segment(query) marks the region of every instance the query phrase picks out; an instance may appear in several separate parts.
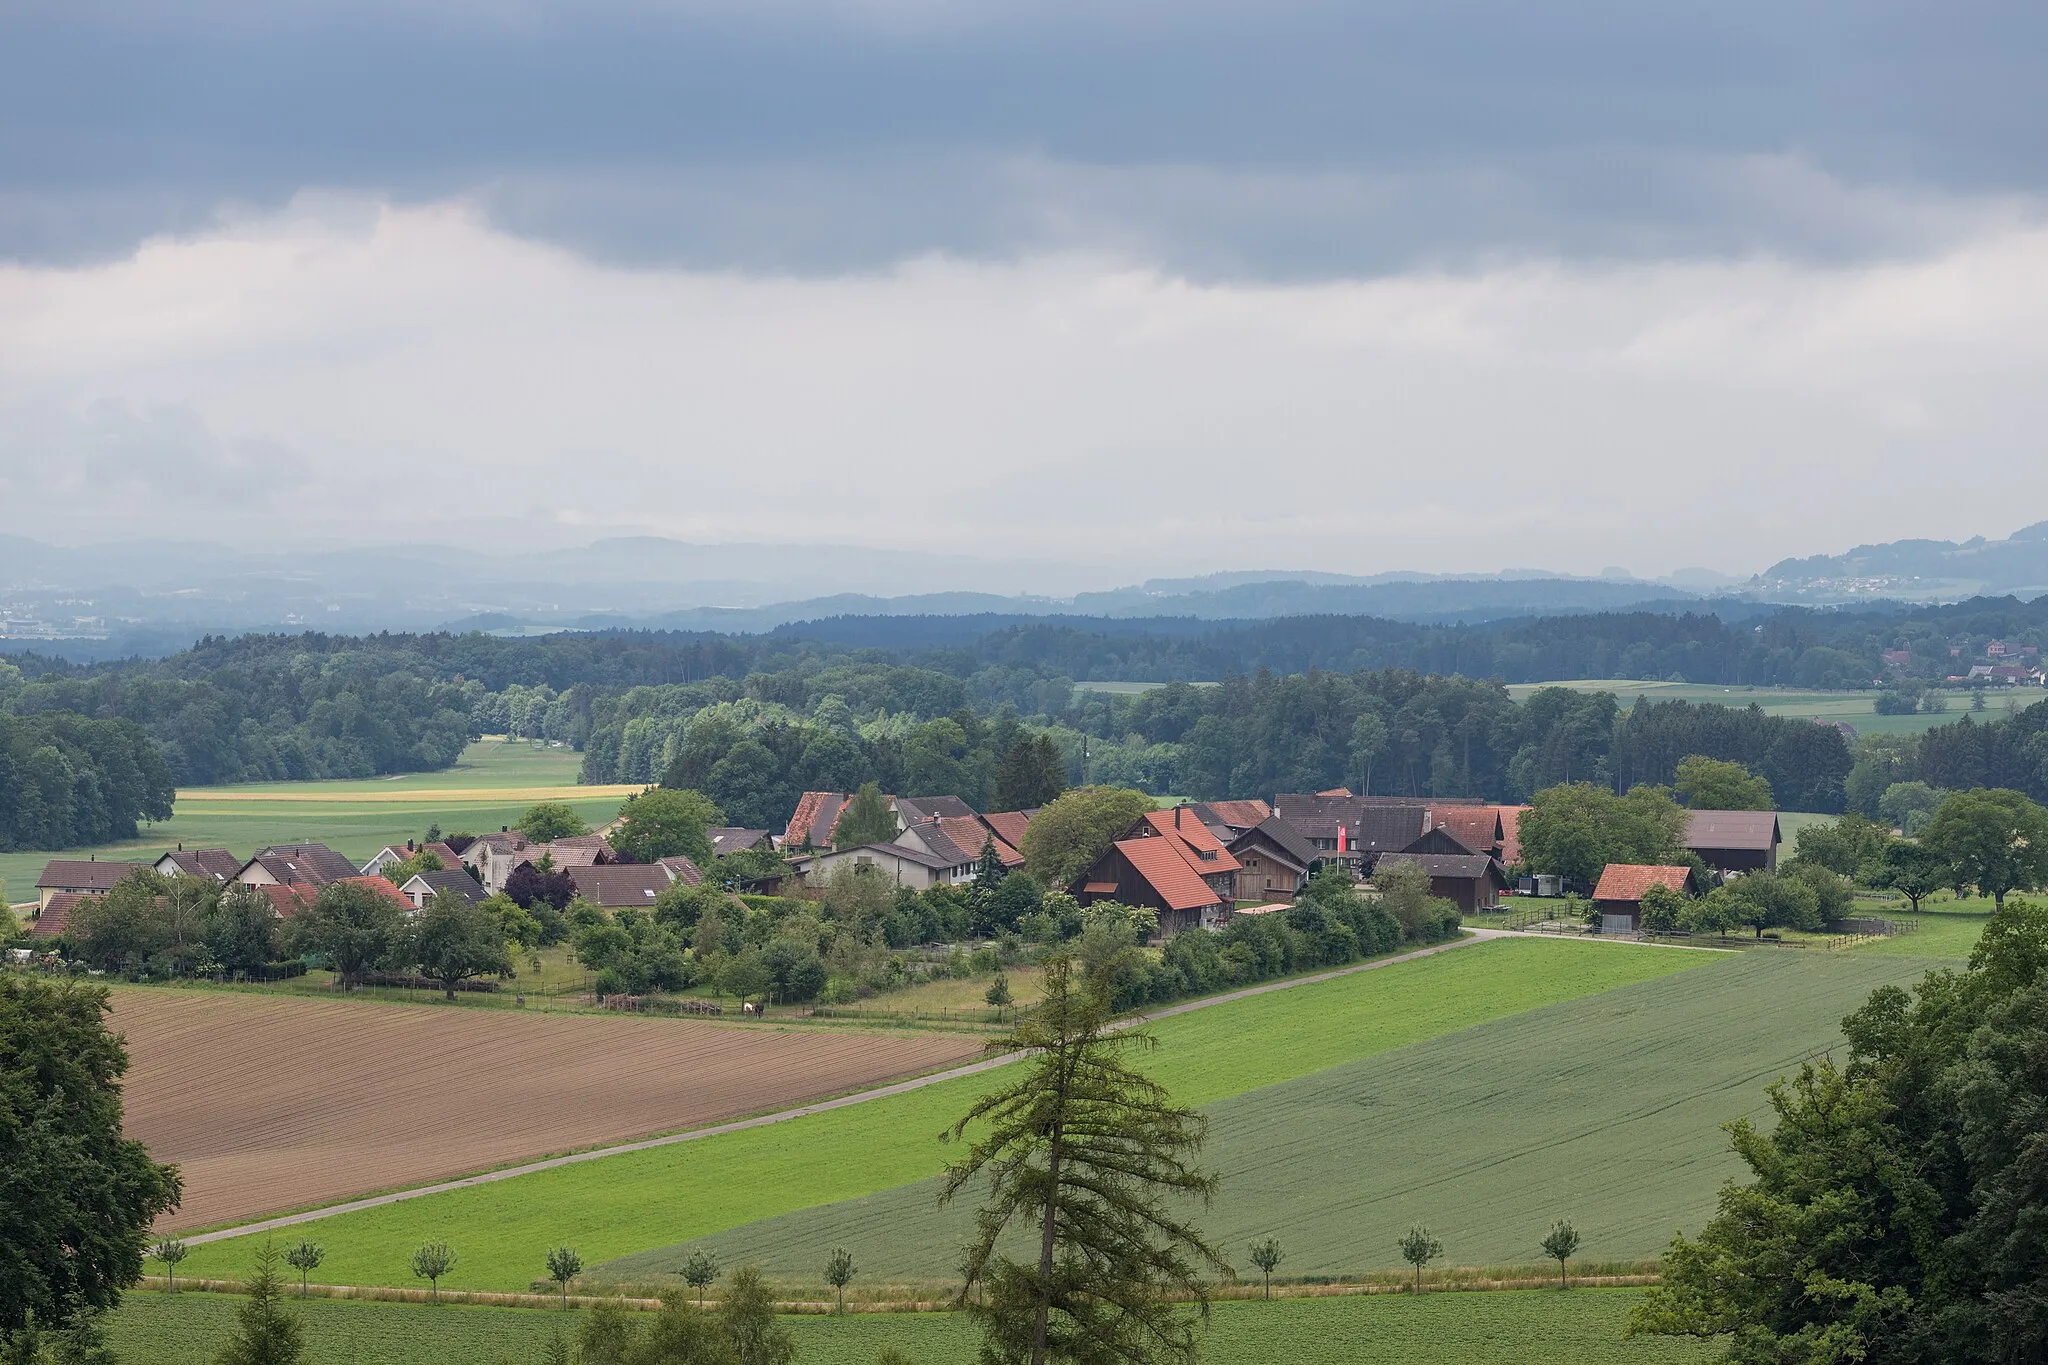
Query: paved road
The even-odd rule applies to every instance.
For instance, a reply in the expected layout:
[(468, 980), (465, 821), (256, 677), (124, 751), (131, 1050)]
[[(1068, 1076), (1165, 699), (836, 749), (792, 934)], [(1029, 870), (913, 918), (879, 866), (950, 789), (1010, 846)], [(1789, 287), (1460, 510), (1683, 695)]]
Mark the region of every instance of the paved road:
[[(435, 1184), (373, 1196), (185, 1237), (187, 1245), (198, 1245), (295, 1226), (325, 1218), (500, 1181), (583, 1162), (683, 1143), (783, 1122), (909, 1092), (938, 1083), (985, 1072), (1013, 1061), (1019, 1054), (1009, 1053), (885, 1086), (718, 1125), (521, 1164)], [(1490, 929), (1468, 929), (1462, 938), (1386, 958), (1249, 987), (1164, 1008), (1132, 1020), (1131, 1024), (1170, 1017), (1274, 992), (1314, 984), (1422, 958), (1491, 939), (1521, 935)]]

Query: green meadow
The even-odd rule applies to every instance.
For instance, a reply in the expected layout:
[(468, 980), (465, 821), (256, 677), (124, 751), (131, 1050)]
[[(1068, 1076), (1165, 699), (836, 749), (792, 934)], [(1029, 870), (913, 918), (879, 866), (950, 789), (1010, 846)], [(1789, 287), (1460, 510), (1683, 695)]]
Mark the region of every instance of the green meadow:
[[(410, 1283), (409, 1255), (422, 1241), (445, 1237), (462, 1256), (448, 1286), (484, 1290), (524, 1290), (540, 1275), (545, 1249), (567, 1243), (590, 1265), (715, 1234), (744, 1224), (907, 1186), (936, 1175), (949, 1155), (936, 1138), (992, 1080), (983, 1074), (780, 1124), (576, 1165), (320, 1220), (303, 1229), (328, 1249), (322, 1277), (347, 1284)], [(1164, 1019), (1155, 1028), (1162, 1045), (1147, 1064), (1177, 1097), (1201, 1105), (1565, 1000), (1704, 968), (1723, 959), (1717, 954), (1539, 939), (1489, 942)], [(183, 1272), (198, 1277), (232, 1277), (244, 1272), (252, 1246), (244, 1238), (196, 1247)]]
[(582, 756), (568, 749), (534, 749), (529, 743), (484, 740), (470, 746), (455, 767), (439, 772), (377, 779), (249, 784), (180, 790), (172, 819), (146, 827), (138, 840), (60, 852), (0, 853), (0, 873), (9, 901), (32, 900), (35, 882), (49, 858), (151, 859), (173, 847), (226, 847), (245, 857), (264, 845), (322, 841), (361, 863), (383, 846), (421, 836), (431, 823), (448, 832), (486, 832), (511, 824), (537, 799), (565, 799), (588, 820), (599, 824), (614, 816), (623, 797), (606, 788), (585, 796), (564, 793), (576, 786)]
[[(1741, 1173), (1722, 1126), (1737, 1117), (1767, 1115), (1766, 1086), (1839, 1043), (1839, 1021), (1880, 985), (1911, 983), (1930, 964), (1896, 956), (1789, 951), (1715, 956), (1703, 966), (1525, 1010), (1214, 1100), (1204, 1160), (1223, 1175), (1221, 1191), (1199, 1222), (1220, 1248), (1241, 1262), (1248, 1242), (1271, 1234), (1282, 1240), (1289, 1274), (1346, 1275), (1400, 1265), (1395, 1242), (1413, 1224), (1429, 1225), (1455, 1265), (1538, 1262), (1540, 1238), (1558, 1217), (1574, 1220), (1589, 1258), (1614, 1262), (1655, 1257), (1679, 1226), (1697, 1230), (1723, 1181)], [(698, 1248), (714, 1250), (726, 1264), (757, 1262), (776, 1278), (815, 1277), (829, 1250), (843, 1245), (882, 1282), (947, 1279), (971, 1231), (973, 1199), (940, 1210), (937, 1181), (929, 1180), (825, 1208), (811, 1209), (599, 1267), (599, 1277), (655, 1282)], [(1612, 947), (1607, 950), (1636, 957), (1658, 949)]]
[[(1625, 1338), (1626, 1323), (1641, 1290), (1577, 1290), (1356, 1296), (1218, 1303), (1201, 1335), (1201, 1358), (1210, 1365), (1261, 1365), (1284, 1359), (1295, 1365), (1550, 1365), (1693, 1365), (1711, 1358), (1712, 1347), (1689, 1341)], [(313, 1299), (290, 1305), (305, 1325), (306, 1365), (541, 1365), (556, 1333), (572, 1340), (578, 1313), (547, 1310), (415, 1305)], [(955, 1313), (788, 1316), (800, 1365), (869, 1365), (891, 1345), (920, 1365), (969, 1365), (978, 1354), (972, 1321)], [(110, 1343), (122, 1359), (161, 1365), (209, 1365), (232, 1328), (237, 1298), (210, 1294), (132, 1293), (109, 1321)]]
[[(1541, 687), (1565, 687), (1579, 691), (1610, 691), (1625, 708), (1642, 696), (1654, 701), (1677, 700), (1744, 707), (1755, 703), (1771, 716), (1848, 722), (1860, 734), (1918, 734), (1968, 713), (1970, 702), (1966, 696), (1951, 697), (1951, 710), (1942, 713), (1882, 716), (1875, 713), (1876, 690), (1824, 691), (1738, 685), (1700, 684), (1611, 679), (1588, 679), (1538, 684), (1512, 684), (1508, 690), (1519, 701)], [(2008, 706), (2024, 707), (2048, 697), (2048, 692), (2035, 688), (2016, 688), (1987, 695), (1988, 715), (2003, 716)]]

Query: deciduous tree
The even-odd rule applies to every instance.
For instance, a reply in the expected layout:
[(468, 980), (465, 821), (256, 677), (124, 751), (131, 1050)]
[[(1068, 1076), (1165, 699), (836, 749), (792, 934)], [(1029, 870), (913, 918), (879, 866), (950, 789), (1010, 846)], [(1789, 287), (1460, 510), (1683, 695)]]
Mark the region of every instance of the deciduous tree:
[(442, 983), (446, 999), (454, 1001), (457, 984), (472, 978), (511, 971), (511, 962), (506, 940), (497, 916), (483, 903), (472, 903), (448, 891), (437, 892), (424, 906), (411, 928), (411, 954), (423, 975)]
[(1560, 1289), (1568, 1288), (1567, 1263), (1570, 1257), (1576, 1253), (1580, 1243), (1579, 1235), (1571, 1222), (1567, 1220), (1559, 1220), (1541, 1242), (1541, 1248), (1546, 1256), (1560, 1263)]
[(589, 825), (571, 805), (564, 802), (541, 802), (529, 807), (520, 818), (516, 826), (528, 839), (538, 842), (551, 842), (557, 839), (589, 834)]
[(411, 1268), (417, 1278), (427, 1278), (430, 1282), (430, 1290), (433, 1301), (438, 1303), (438, 1279), (449, 1273), (457, 1263), (457, 1255), (445, 1241), (434, 1240), (421, 1245), (413, 1254)]
[(151, 1162), (142, 1143), (123, 1137), (120, 1079), (128, 1064), (123, 1042), (104, 1027), (108, 993), (96, 987), (0, 972), (0, 1214), (0, 1343), (10, 1342), (34, 1320), (44, 1329), (68, 1329), (90, 1313), (110, 1309), (141, 1273), (145, 1240), (153, 1220), (176, 1207), (182, 1189), (175, 1169)]
[(841, 849), (892, 842), (898, 835), (897, 816), (876, 784), (871, 782), (862, 785), (841, 812), (834, 828), (833, 841), (835, 847)]
[(154, 1242), (149, 1249), (149, 1256), (164, 1265), (167, 1278), (167, 1292), (175, 1293), (175, 1276), (176, 1266), (189, 1255), (189, 1248), (181, 1239), (166, 1235)]
[(2019, 792), (2005, 789), (1980, 789), (1954, 793), (1944, 800), (1920, 835), (1920, 841), (1950, 867), (1956, 877), (1990, 896), (2001, 907), (2007, 894), (2015, 890), (2030, 890), (2048, 883), (2048, 812)]
[(1110, 846), (1155, 806), (1151, 798), (1140, 792), (1123, 788), (1092, 786), (1069, 790), (1043, 808), (1026, 829), (1022, 851), (1030, 874), (1045, 888), (1062, 889), (1101, 856)]
[(1270, 1284), (1271, 1276), (1284, 1257), (1278, 1238), (1269, 1236), (1252, 1243), (1249, 1249), (1249, 1255), (1253, 1265), (1261, 1271), (1264, 1283), (1263, 1297), (1270, 1299)]
[(359, 984), (364, 974), (390, 961), (404, 939), (405, 913), (391, 898), (358, 881), (341, 880), (321, 888), (311, 903), (289, 922), (290, 940), (300, 953), (318, 953), (337, 974), (344, 990)]
[(616, 851), (633, 862), (645, 863), (680, 854), (690, 857), (700, 868), (712, 866), (713, 850), (706, 831), (723, 823), (724, 814), (710, 798), (692, 789), (654, 788), (626, 801), (620, 808), (620, 822), (609, 838)]
[(309, 1275), (318, 1268), (324, 1259), (324, 1250), (318, 1243), (306, 1238), (302, 1238), (285, 1252), (284, 1261), (301, 1274), (301, 1298), (305, 1297)]
[(1414, 1268), (1414, 1279), (1413, 1292), (1420, 1294), (1420, 1276), (1423, 1269), (1430, 1261), (1442, 1254), (1442, 1244), (1424, 1227), (1418, 1225), (1411, 1228), (1398, 1243), (1398, 1248), (1403, 1259)]
[(1681, 759), (1677, 765), (1673, 792), (1683, 805), (1693, 810), (1766, 811), (1775, 809), (1771, 785), (1767, 779), (1753, 774), (1741, 763), (1694, 754)]
[(838, 1295), (837, 1310), (843, 1314), (844, 1308), (844, 1290), (854, 1277), (855, 1263), (851, 1252), (844, 1248), (835, 1248), (828, 1257), (824, 1270), (826, 1282), (834, 1288)]
[(549, 1278), (559, 1285), (563, 1308), (567, 1308), (567, 1287), (581, 1273), (583, 1266), (579, 1253), (564, 1245), (549, 1251), (546, 1257), (546, 1266)]

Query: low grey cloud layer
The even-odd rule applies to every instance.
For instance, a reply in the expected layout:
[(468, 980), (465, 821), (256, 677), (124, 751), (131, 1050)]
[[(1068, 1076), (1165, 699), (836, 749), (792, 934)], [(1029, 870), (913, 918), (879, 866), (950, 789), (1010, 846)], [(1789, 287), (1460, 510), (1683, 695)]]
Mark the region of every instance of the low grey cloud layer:
[(392, 488), (491, 487), (494, 514), (557, 527), (633, 525), (699, 539), (852, 542), (1180, 571), (1269, 562), (1342, 570), (1713, 566), (1738, 571), (1872, 537), (1993, 533), (2048, 513), (2040, 446), (2048, 349), (2048, 11), (2014, 5), (1462, 3), (1021, 4), (939, 0), (667, 0), (147, 5), (35, 0), (0, 11), (0, 494), (75, 537), (234, 496), (308, 533), (450, 536), (432, 498), (392, 506)]

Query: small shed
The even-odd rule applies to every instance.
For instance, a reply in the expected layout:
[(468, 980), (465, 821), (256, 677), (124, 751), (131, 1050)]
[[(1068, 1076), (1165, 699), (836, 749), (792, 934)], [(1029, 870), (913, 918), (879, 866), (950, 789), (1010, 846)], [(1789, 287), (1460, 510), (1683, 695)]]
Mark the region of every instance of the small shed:
[(1594, 892), (1595, 906), (1601, 916), (1601, 932), (1616, 934), (1636, 933), (1641, 926), (1641, 900), (1651, 886), (1661, 885), (1676, 892), (1684, 892), (1691, 870), (1685, 866), (1609, 864), (1604, 870)]
[(1429, 875), (1431, 895), (1452, 901), (1462, 913), (1471, 914), (1497, 907), (1502, 893), (1508, 889), (1508, 882), (1499, 863), (1488, 855), (1467, 853), (1413, 853), (1404, 851), (1381, 855), (1375, 866), (1375, 877), (1382, 870), (1403, 864), (1417, 865)]

